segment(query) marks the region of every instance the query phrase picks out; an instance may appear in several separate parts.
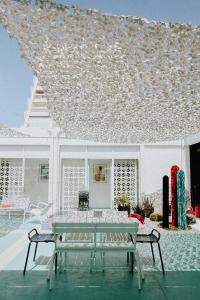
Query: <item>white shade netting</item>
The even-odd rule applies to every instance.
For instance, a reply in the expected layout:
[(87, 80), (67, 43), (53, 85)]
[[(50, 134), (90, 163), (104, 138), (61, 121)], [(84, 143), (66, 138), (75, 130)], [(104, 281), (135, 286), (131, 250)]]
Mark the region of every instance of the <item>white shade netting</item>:
[(180, 139), (190, 134), (200, 132), (200, 27), (189, 24), (169, 23), (150, 21), (137, 17), (116, 16), (105, 14), (92, 10), (58, 5), (50, 1), (26, 1), (0, 0), (0, 23), (6, 27), (10, 35), (16, 38), (21, 48), (22, 54), (31, 66), (44, 90), (48, 100), (48, 108), (51, 115), (56, 122), (64, 131), (67, 138), (119, 143), (132, 143), (155, 142)]
[(8, 138), (6, 137), (11, 138), (9, 137), (16, 138), (25, 137), (29, 137), (29, 135), (25, 134), (22, 133), (16, 130), (9, 128), (3, 124), (1, 122), (0, 124), (0, 138)]

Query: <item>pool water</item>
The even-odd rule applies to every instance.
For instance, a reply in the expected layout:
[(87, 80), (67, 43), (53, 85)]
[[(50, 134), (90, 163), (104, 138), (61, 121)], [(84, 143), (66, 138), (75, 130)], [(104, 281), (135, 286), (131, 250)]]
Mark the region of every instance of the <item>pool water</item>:
[(0, 237), (1, 237), (9, 233), (14, 230), (18, 229), (21, 225), (23, 222), (23, 216), (11, 216), (9, 219), (9, 216), (0, 216)]

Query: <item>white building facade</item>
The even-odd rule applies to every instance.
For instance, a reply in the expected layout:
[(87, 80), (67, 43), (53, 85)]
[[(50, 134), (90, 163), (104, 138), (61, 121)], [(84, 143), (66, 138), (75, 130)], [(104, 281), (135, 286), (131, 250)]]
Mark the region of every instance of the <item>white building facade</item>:
[[(1, 174), (0, 184), (1, 188), (1, 196), (19, 196), (24, 194), (29, 197), (32, 203), (42, 201), (52, 203), (56, 203), (57, 209), (60, 210), (77, 207), (78, 203), (78, 192), (81, 190), (88, 190), (90, 195), (90, 208), (113, 208), (114, 204), (114, 198), (118, 195), (127, 195), (130, 201), (134, 204), (141, 200), (143, 194), (149, 195), (159, 192), (162, 188), (162, 177), (166, 175), (170, 176), (170, 167), (175, 164), (180, 166), (184, 171), (186, 168), (183, 146), (178, 143), (161, 145), (150, 144), (146, 145), (104, 145), (82, 142), (69, 141), (64, 138), (54, 137), (42, 138), (28, 137), (26, 138), (1, 138), (0, 152)], [(105, 169), (105, 179), (101, 182), (95, 181), (95, 165), (102, 165)]]

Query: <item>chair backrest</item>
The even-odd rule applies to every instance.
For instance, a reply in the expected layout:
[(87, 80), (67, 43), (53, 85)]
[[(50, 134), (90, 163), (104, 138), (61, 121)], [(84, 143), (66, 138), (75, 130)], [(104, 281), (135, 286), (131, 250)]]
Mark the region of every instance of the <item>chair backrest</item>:
[(15, 207), (19, 209), (28, 209), (30, 206), (30, 201), (29, 197), (18, 197), (15, 202)]
[(4, 199), (3, 198), (3, 203), (8, 203), (12, 205), (14, 207), (12, 208), (19, 209), (28, 209), (30, 205), (30, 201), (29, 197), (25, 197), (21, 196), (22, 197), (17, 196), (15, 197), (11, 196), (13, 197), (8, 197)]

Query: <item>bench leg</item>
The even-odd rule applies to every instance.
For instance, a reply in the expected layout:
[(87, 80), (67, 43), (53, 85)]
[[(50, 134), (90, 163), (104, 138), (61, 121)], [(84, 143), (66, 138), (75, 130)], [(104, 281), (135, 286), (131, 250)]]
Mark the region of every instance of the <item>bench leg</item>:
[(93, 267), (95, 264), (96, 256), (94, 251), (93, 251), (91, 252), (90, 253), (90, 272), (92, 272), (93, 268)]
[(141, 271), (141, 264), (139, 254), (137, 250), (136, 249), (135, 254), (137, 266), (138, 280), (138, 289), (141, 290), (141, 274), (142, 276)]
[(57, 274), (57, 269), (58, 259), (58, 255), (59, 254), (55, 253), (55, 274)]
[(140, 268), (140, 272), (142, 280), (144, 280), (144, 275), (143, 266), (140, 255), (138, 253), (139, 264)]
[(63, 270), (65, 271), (67, 267), (67, 263), (68, 255), (66, 251), (64, 254), (64, 269)]
[(105, 260), (106, 256), (104, 251), (102, 254), (102, 260), (103, 272), (105, 271)]
[(130, 262), (129, 251), (128, 253), (127, 251), (127, 266)]
[(134, 270), (134, 253), (132, 252), (129, 253), (130, 255), (131, 269), (132, 274)]
[(63, 270), (63, 253), (61, 252), (58, 253), (59, 257), (59, 272), (60, 274)]
[(48, 275), (47, 279), (49, 282), (49, 289), (51, 292), (52, 288), (52, 283), (53, 269), (54, 263), (56, 256), (57, 252), (56, 254), (55, 250), (52, 256), (51, 262), (50, 262)]

